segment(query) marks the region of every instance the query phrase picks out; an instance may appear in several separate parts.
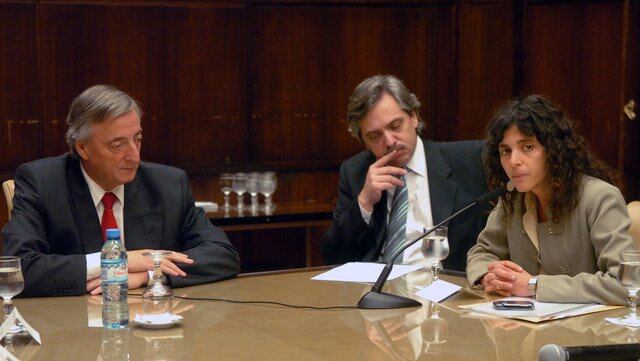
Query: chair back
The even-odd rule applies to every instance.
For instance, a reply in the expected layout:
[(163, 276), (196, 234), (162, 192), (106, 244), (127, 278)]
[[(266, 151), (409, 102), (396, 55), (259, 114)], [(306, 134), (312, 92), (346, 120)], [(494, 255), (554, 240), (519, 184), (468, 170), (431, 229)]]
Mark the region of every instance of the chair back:
[(8, 215), (8, 219), (11, 219), (11, 215), (13, 207), (13, 199), (15, 187), (14, 180), (11, 179), (4, 182), (3, 182), (2, 186), (4, 194), (6, 199)]
[(636, 246), (636, 249), (640, 249), (640, 201), (631, 201), (627, 206), (628, 212), (631, 219), (631, 225), (629, 229), (629, 232), (633, 238)]

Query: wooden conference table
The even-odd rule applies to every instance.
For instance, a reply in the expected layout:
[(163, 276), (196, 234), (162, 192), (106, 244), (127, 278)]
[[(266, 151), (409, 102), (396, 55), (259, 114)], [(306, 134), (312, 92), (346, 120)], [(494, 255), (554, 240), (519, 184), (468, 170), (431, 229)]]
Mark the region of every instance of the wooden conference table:
[[(553, 342), (564, 346), (636, 342), (640, 335), (636, 332), (606, 323), (603, 318), (621, 315), (627, 311), (620, 309), (538, 324), (515, 321), (479, 319), (463, 314), (456, 305), (481, 301), (474, 294), (460, 293), (438, 305), (422, 300), (424, 307), (402, 310), (361, 311), (356, 309), (322, 311), (297, 309), (271, 305), (257, 305), (207, 301), (181, 300), (175, 307), (185, 317), (180, 325), (166, 330), (146, 330), (133, 325), (114, 343), (100, 327), (87, 327), (92, 314), (99, 325), (100, 300), (84, 296), (59, 298), (19, 299), (14, 302), (21, 313), (41, 335), (43, 344), (16, 339), (12, 345), (15, 354), (23, 360), (106, 360), (110, 359), (143, 360), (327, 360), (536, 360), (539, 347)], [(354, 305), (369, 287), (363, 284), (313, 281), (309, 278), (321, 272), (316, 269), (246, 276), (217, 283), (174, 290), (177, 295), (242, 300), (271, 300), (290, 304), (322, 306)], [(418, 271), (390, 284), (387, 291), (402, 294), (429, 279), (427, 273)], [(130, 297), (132, 314), (141, 310), (138, 298)], [(467, 281), (458, 277), (443, 275), (443, 279), (463, 285)]]

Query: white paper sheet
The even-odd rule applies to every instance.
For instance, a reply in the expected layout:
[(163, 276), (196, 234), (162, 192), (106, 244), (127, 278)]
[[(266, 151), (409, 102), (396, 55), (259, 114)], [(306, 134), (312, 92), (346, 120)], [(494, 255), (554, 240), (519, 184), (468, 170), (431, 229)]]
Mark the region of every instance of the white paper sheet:
[(14, 307), (10, 313), (5, 319), (0, 327), (0, 340), (5, 337), (11, 328), (15, 325), (16, 321), (19, 321), (29, 334), (40, 344), (42, 344), (40, 336), (38, 332), (30, 326), (24, 318), (19, 312), (17, 308)]
[(0, 359), (3, 360), (18, 361), (20, 360), (13, 355), (7, 350), (4, 347), (0, 346)]
[[(379, 263), (357, 262), (350, 262), (337, 267), (311, 278), (312, 280), (335, 281), (350, 282), (371, 283), (376, 282), (385, 265)], [(421, 268), (421, 266), (409, 265), (394, 265), (389, 277), (388, 280), (391, 280)]]
[(415, 294), (421, 297), (434, 302), (439, 302), (447, 298), (455, 293), (461, 289), (461, 287), (457, 285), (438, 279), (431, 284), (421, 289), (417, 292)]
[(613, 324), (620, 326), (628, 327), (634, 329), (640, 327), (640, 325), (634, 325), (626, 324), (620, 321), (616, 318), (605, 318), (605, 320)]
[(17, 308), (13, 308), (12, 314), (14, 311), (16, 315), (16, 317), (20, 322), (22, 325), (38, 344), (42, 344), (40, 336), (38, 332), (32, 327), (31, 327), (20, 313)]
[(206, 212), (214, 212), (218, 210), (218, 204), (216, 203), (210, 202), (206, 202), (202, 201), (204, 202), (195, 202), (195, 206), (197, 207), (201, 207)]
[(471, 305), (461, 306), (461, 307), (472, 311), (505, 318), (511, 318), (522, 319), (534, 322), (569, 317), (598, 311), (603, 307), (608, 307), (602, 305), (594, 304), (572, 303), (558, 303), (540, 302), (530, 298), (516, 297), (508, 297), (501, 300), (517, 300), (532, 301), (534, 304), (534, 310), (496, 310), (493, 306), (492, 302), (487, 302)]

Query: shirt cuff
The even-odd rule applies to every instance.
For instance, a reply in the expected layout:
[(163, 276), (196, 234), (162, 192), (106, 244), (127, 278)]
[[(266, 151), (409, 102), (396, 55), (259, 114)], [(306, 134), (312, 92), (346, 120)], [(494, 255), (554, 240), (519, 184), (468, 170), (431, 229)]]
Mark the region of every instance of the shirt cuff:
[(94, 279), (100, 276), (100, 252), (85, 255), (86, 259), (87, 269), (87, 281)]
[(371, 216), (372, 216), (372, 212), (369, 212), (366, 210), (358, 203), (360, 209), (361, 215), (365, 223), (368, 225), (370, 224)]

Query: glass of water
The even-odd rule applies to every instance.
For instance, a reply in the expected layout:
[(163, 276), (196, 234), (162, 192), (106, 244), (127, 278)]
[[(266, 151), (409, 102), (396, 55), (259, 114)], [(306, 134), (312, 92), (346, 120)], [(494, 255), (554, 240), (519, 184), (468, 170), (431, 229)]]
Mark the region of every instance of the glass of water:
[[(9, 315), (12, 310), (13, 306), (12, 298), (22, 292), (24, 288), (24, 278), (21, 268), (20, 257), (4, 256), (0, 258), (0, 297), (2, 297), (4, 301), (5, 318)], [(22, 325), (17, 325), (8, 332), (12, 334), (20, 333), (23, 329)]]
[(233, 174), (229, 173), (222, 173), (219, 179), (219, 183), (224, 196), (224, 206), (223, 206), (225, 210), (229, 210), (231, 208), (230, 201), (230, 195), (232, 191)]
[(439, 226), (422, 241), (421, 251), (426, 260), (428, 265), (430, 265), (434, 281), (439, 278), (440, 262), (448, 256), (450, 251), (448, 240), (448, 230), (447, 226)]
[(142, 295), (143, 312), (148, 315), (173, 313), (173, 306), (174, 292), (167, 284), (162, 283), (162, 277), (161, 262), (164, 257), (171, 255), (172, 251), (154, 250), (149, 252), (145, 252), (141, 255), (152, 259), (154, 263), (154, 268), (153, 279), (151, 285), (145, 289)]
[(628, 293), (629, 307), (629, 313), (625, 316), (618, 318), (618, 321), (628, 325), (636, 327), (640, 326), (640, 319), (637, 314), (636, 308), (638, 299), (637, 293), (640, 289), (640, 250), (626, 250), (619, 253), (619, 270), (618, 279), (621, 283), (623, 287), (627, 289)]
[(247, 178), (248, 178), (246, 173), (235, 173), (233, 176), (232, 190), (237, 194), (238, 203), (237, 208), (238, 212), (242, 213), (244, 206), (244, 194), (247, 190)]
[(251, 205), (252, 211), (257, 209), (259, 204), (258, 201), (258, 196), (260, 189), (260, 180), (261, 174), (258, 172), (249, 173), (247, 181), (247, 189), (251, 197)]
[(277, 187), (277, 180), (275, 172), (265, 172), (261, 174), (260, 187), (260, 191), (265, 197), (265, 212), (268, 213), (275, 209), (275, 205), (272, 201), (272, 195), (275, 191)]

